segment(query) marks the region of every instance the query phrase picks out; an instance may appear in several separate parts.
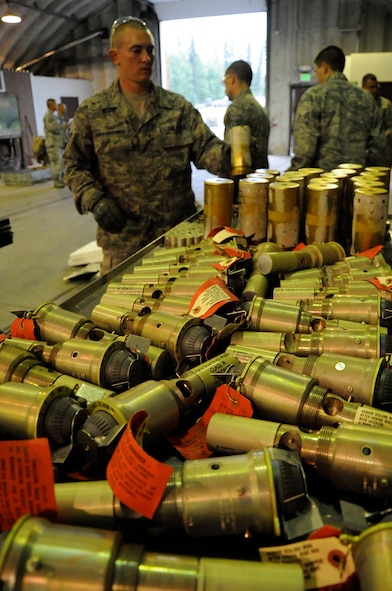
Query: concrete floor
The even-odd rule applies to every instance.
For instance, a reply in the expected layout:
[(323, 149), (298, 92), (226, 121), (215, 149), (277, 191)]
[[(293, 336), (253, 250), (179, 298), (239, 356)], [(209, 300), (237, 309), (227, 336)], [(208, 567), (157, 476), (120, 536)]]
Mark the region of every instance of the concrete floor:
[[(72, 195), (68, 188), (55, 189), (51, 180), (27, 186), (6, 185), (1, 177), (0, 182), (0, 219), (9, 218), (13, 234), (13, 243), (0, 248), (0, 274), (1, 279), (0, 300), (0, 332), (8, 334), (9, 328), (15, 316), (11, 311), (32, 310), (44, 303), (68, 298), (87, 285), (92, 279), (81, 278), (73, 280), (66, 279), (75, 269), (67, 264), (70, 253), (95, 240), (96, 224), (92, 215), (80, 216), (73, 205)], [(202, 204), (204, 199), (204, 180), (211, 176), (206, 170), (193, 171), (193, 186), (197, 200)], [(283, 172), (290, 164), (287, 156), (270, 156), (270, 166)]]

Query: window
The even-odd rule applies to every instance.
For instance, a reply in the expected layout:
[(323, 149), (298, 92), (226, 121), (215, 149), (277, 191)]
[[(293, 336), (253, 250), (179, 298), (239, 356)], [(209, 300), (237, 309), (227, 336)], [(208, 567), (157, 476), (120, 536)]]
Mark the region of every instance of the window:
[(197, 107), (206, 123), (219, 137), (223, 138), (223, 117), (229, 102), (225, 94), (222, 79), (226, 68), (234, 61), (240, 59), (246, 60), (251, 66), (253, 71), (252, 91), (256, 98), (264, 107), (266, 96), (266, 58), (267, 12), (240, 14), (161, 21), (160, 28), (162, 72), (162, 87), (180, 93)]

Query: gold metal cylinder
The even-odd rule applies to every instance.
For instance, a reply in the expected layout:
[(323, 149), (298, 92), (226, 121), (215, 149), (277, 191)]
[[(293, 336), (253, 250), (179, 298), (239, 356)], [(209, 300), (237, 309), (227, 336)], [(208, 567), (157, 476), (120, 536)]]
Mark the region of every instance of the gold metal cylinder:
[[(40, 589), (58, 590), (63, 588), (96, 591), (113, 591), (117, 589), (127, 589), (131, 591), (154, 590), (193, 591), (197, 589), (235, 591), (240, 588), (244, 591), (260, 591), (267, 588), (271, 591), (304, 591), (304, 576), (300, 564), (273, 564), (256, 561), (226, 559), (169, 554), (160, 552), (144, 551), (143, 545), (126, 543), (119, 532), (74, 525), (51, 523), (44, 518), (25, 516), (20, 518), (4, 539), (0, 551), (0, 575), (4, 588), (14, 591)], [(267, 473), (271, 473), (271, 459)], [(260, 475), (255, 471), (255, 475), (261, 480)]]
[(390, 183), (391, 169), (390, 167), (382, 166), (370, 166), (365, 168), (364, 173), (370, 173), (374, 175), (384, 182), (387, 189), (389, 189)]
[(39, 331), (39, 335), (38, 339), (52, 344), (64, 341), (73, 338), (100, 340), (104, 339), (109, 335), (105, 335), (89, 318), (74, 312), (66, 310), (56, 304), (49, 302), (38, 307), (31, 315)]
[(309, 183), (307, 190), (307, 203), (305, 224), (306, 244), (318, 243), (322, 243), (335, 240), (338, 209), (338, 201), (339, 189), (337, 184), (323, 183), (319, 181), (316, 183)]
[(275, 301), (256, 296), (251, 302), (248, 317), (248, 330), (255, 331), (259, 331), (309, 333), (311, 330), (311, 323), (312, 317), (310, 313), (304, 311), (298, 306)]
[(381, 523), (367, 528), (357, 536), (352, 536), (345, 534), (340, 537), (341, 542), (350, 545), (354, 560), (356, 570), (359, 580), (361, 589), (370, 589), (373, 591), (384, 591), (392, 587), (392, 559), (390, 550), (392, 542), (392, 523)]
[(299, 227), (299, 241), (305, 241), (305, 209), (306, 187), (308, 180), (305, 175), (298, 171), (287, 171), (279, 177), (276, 177), (276, 182), (293, 182), (299, 184), (299, 220), (300, 218)]
[(347, 162), (349, 163), (340, 163), (337, 168), (345, 170), (354, 171), (357, 173), (355, 174), (360, 174), (363, 170), (364, 167), (361, 164), (357, 163), (353, 163)]
[(386, 224), (388, 215), (388, 206), (389, 196), (386, 189), (374, 187), (364, 187), (356, 189), (354, 193), (351, 255), (385, 243)]
[(241, 295), (241, 301), (248, 301), (252, 300), (254, 296), (266, 297), (267, 292), (269, 287), (269, 283), (268, 278), (257, 269), (254, 269), (250, 275), (245, 285)]
[(243, 125), (239, 125), (229, 129), (229, 136), (231, 148), (231, 158), (232, 172), (233, 176), (244, 175), (252, 171), (252, 162), (250, 148), (250, 130), (249, 126)]
[(256, 243), (266, 240), (267, 234), (267, 218), (268, 196), (268, 188), (269, 184), (266, 179), (253, 177), (253, 178), (246, 177), (239, 180), (239, 206), (238, 210), (239, 222), (239, 228), (244, 232), (245, 236), (250, 237), (251, 242)]
[(286, 349), (286, 351), (299, 356), (308, 356), (312, 354), (320, 355), (322, 353), (329, 352), (337, 354), (344, 354), (366, 358), (372, 358), (384, 356), (390, 348), (389, 340), (384, 330), (376, 326), (362, 325), (356, 322), (358, 329), (332, 328), (326, 328), (320, 332), (314, 332), (311, 334), (297, 334), (293, 335), (291, 341)]
[(335, 296), (318, 300), (309, 301), (303, 305), (303, 309), (307, 311), (314, 316), (322, 317), (326, 319), (336, 319), (347, 320), (374, 325), (376, 325), (380, 322), (381, 308), (381, 299), (379, 294), (375, 294), (367, 296), (353, 296), (346, 294), (336, 294)]
[(204, 183), (204, 236), (207, 237), (214, 228), (225, 226), (231, 226), (232, 222), (232, 215), (234, 191), (234, 181), (231, 179), (215, 178), (217, 179), (207, 179)]
[(45, 388), (24, 383), (8, 382), (0, 385), (0, 404), (2, 409), (1, 413), (0, 422), (1, 439), (32, 439), (46, 436), (45, 427), (45, 418), (48, 408), (55, 399), (61, 396), (72, 396), (72, 391), (64, 386), (52, 386)]
[(173, 361), (177, 362), (177, 368), (186, 360), (194, 364), (205, 359), (206, 352), (212, 341), (212, 336), (210, 330), (206, 328), (198, 318), (186, 317), (180, 317), (173, 314), (162, 312), (158, 310), (142, 316), (136, 315), (129, 319), (126, 330), (126, 334), (132, 334), (141, 336), (150, 339), (152, 345), (164, 349), (168, 351)]
[(289, 183), (277, 182), (269, 185), (268, 208), (268, 240), (277, 244), (285, 250), (289, 250), (295, 247), (298, 243), (299, 229), (299, 184), (293, 182)]
[(241, 375), (237, 380), (237, 389), (250, 400), (256, 409), (258, 415), (261, 419), (275, 421), (317, 429), (320, 412), (322, 408), (322, 402), (327, 392), (325, 388), (319, 386), (316, 380), (307, 376), (291, 373), (282, 367), (273, 364), (261, 357), (256, 357), (249, 362)]
[(380, 187), (382, 188), (386, 186), (384, 182), (377, 177), (371, 178), (373, 177), (367, 176), (358, 175), (353, 177), (352, 176), (351, 180), (354, 186), (354, 189), (362, 187), (366, 187), (370, 186), (375, 187)]
[(291, 371), (315, 378), (323, 386), (328, 388), (334, 393), (354, 402), (375, 406), (374, 395), (380, 384), (381, 375), (388, 370), (386, 358), (381, 357), (369, 358), (365, 362), (363, 358), (337, 353), (323, 353), (319, 355), (310, 355), (305, 358), (290, 354), (282, 353), (276, 357), (275, 363)]
[(105, 304), (97, 304), (93, 309), (91, 314), (94, 321), (105, 330), (109, 331), (113, 331), (118, 335), (125, 335), (126, 333), (128, 322), (132, 322), (132, 317), (136, 314), (121, 307)]

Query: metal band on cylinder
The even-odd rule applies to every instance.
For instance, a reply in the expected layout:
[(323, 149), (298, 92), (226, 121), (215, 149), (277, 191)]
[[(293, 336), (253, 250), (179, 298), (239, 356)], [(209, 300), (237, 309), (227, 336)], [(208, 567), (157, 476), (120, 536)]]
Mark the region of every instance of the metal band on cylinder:
[(273, 183), (269, 185), (268, 207), (268, 240), (277, 244), (285, 250), (293, 249), (298, 244), (299, 226), (299, 184), (292, 182), (283, 183), (283, 181), (278, 183)]

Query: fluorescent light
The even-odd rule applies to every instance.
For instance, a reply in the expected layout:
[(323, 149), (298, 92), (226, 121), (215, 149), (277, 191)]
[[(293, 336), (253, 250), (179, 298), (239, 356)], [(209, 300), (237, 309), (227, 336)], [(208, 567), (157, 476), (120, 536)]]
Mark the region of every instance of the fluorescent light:
[(12, 24), (17, 24), (21, 22), (21, 17), (15, 14), (9, 13), (7, 13), (1, 17), (1, 21), (5, 23)]
[(10, 9), (9, 3), (7, 3), (8, 11), (1, 17), (1, 21), (8, 24), (16, 24), (20, 23), (22, 19), (21, 18), (20, 16), (12, 12)]

